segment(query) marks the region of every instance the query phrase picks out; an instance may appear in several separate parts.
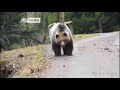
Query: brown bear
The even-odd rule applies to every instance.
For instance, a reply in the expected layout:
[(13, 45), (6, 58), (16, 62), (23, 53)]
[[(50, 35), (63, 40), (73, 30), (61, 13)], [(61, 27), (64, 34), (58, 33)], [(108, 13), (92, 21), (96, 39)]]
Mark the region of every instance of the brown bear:
[(73, 47), (73, 37), (71, 32), (68, 26), (66, 25), (70, 23), (55, 23), (53, 24), (48, 26), (49, 32), (50, 41), (52, 45), (52, 48), (55, 54), (55, 56), (61, 56), (61, 47), (63, 49), (64, 55), (72, 56), (70, 55), (72, 55)]

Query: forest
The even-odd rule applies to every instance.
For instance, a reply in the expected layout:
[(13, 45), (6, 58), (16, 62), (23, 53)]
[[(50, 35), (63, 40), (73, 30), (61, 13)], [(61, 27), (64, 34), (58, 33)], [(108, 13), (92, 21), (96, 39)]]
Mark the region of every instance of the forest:
[[(2, 51), (15, 49), (20, 48), (22, 48), (30, 46), (34, 46), (40, 44), (44, 44), (49, 43), (48, 30), (48, 25), (54, 23), (59, 22), (60, 12), (1, 12), (0, 15), (0, 44)], [(76, 34), (82, 34), (99, 33), (103, 33), (108, 32), (119, 31), (120, 29), (120, 12), (63, 12), (64, 16), (64, 20), (65, 22), (70, 21), (72, 21), (73, 32), (74, 36)], [(42, 22), (38, 23), (22, 23), (21, 20), (23, 18), (40, 18)]]

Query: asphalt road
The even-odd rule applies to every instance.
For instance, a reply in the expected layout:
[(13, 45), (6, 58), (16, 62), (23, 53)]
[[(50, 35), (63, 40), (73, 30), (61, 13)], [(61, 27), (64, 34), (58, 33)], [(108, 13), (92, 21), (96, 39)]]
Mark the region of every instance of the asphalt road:
[(46, 78), (119, 78), (119, 54), (120, 50), (119, 37), (120, 32), (113, 32), (111, 33), (104, 33), (100, 35), (95, 37), (82, 40), (81, 40), (74, 42), (74, 47), (73, 56), (63, 56), (55, 57), (50, 45), (47, 46), (45, 50), (45, 54), (47, 61), (48, 59), (49, 64), (45, 71), (41, 73), (39, 77)]

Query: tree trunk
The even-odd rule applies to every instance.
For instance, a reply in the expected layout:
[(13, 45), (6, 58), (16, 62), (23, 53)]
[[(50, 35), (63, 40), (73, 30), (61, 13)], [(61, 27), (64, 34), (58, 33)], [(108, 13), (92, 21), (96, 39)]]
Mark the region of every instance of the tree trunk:
[[(28, 18), (28, 12), (24, 13), (26, 14), (25, 17)], [(28, 23), (26, 23), (26, 28), (28, 32)]]
[[(58, 14), (58, 18), (60, 23), (64, 23), (64, 12), (59, 12)], [(66, 21), (67, 26), (70, 28), (72, 35), (73, 33), (73, 27), (71, 21), (67, 22)]]
[(100, 33), (102, 33), (102, 23), (100, 19), (99, 18), (98, 23)]
[(64, 21), (64, 12), (59, 12), (58, 14), (60, 24), (61, 23), (65, 22)]
[(44, 15), (43, 20), (43, 24), (44, 32), (43, 30), (44, 34), (42, 37), (43, 37), (42, 42), (43, 44), (46, 40), (46, 26), (47, 28), (46, 23), (46, 17)]

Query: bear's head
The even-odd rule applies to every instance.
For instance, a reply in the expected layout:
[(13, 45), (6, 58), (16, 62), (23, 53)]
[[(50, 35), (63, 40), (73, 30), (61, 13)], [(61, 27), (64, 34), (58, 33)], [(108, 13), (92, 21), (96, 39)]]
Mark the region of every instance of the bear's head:
[[(54, 40), (56, 41), (54, 42), (62, 47), (65, 47), (70, 41), (72, 37), (71, 31), (70, 30), (67, 24), (68, 24), (70, 23), (65, 24), (67, 23), (56, 23), (49, 25), (48, 29), (49, 28), (50, 29), (49, 34), (50, 32), (51, 41)], [(54, 37), (53, 38), (53, 36), (54, 36)]]
[(70, 38), (69, 34), (66, 29), (64, 25), (65, 24), (59, 24), (58, 26), (58, 30), (55, 34), (55, 42), (62, 47), (64, 47), (70, 42)]

